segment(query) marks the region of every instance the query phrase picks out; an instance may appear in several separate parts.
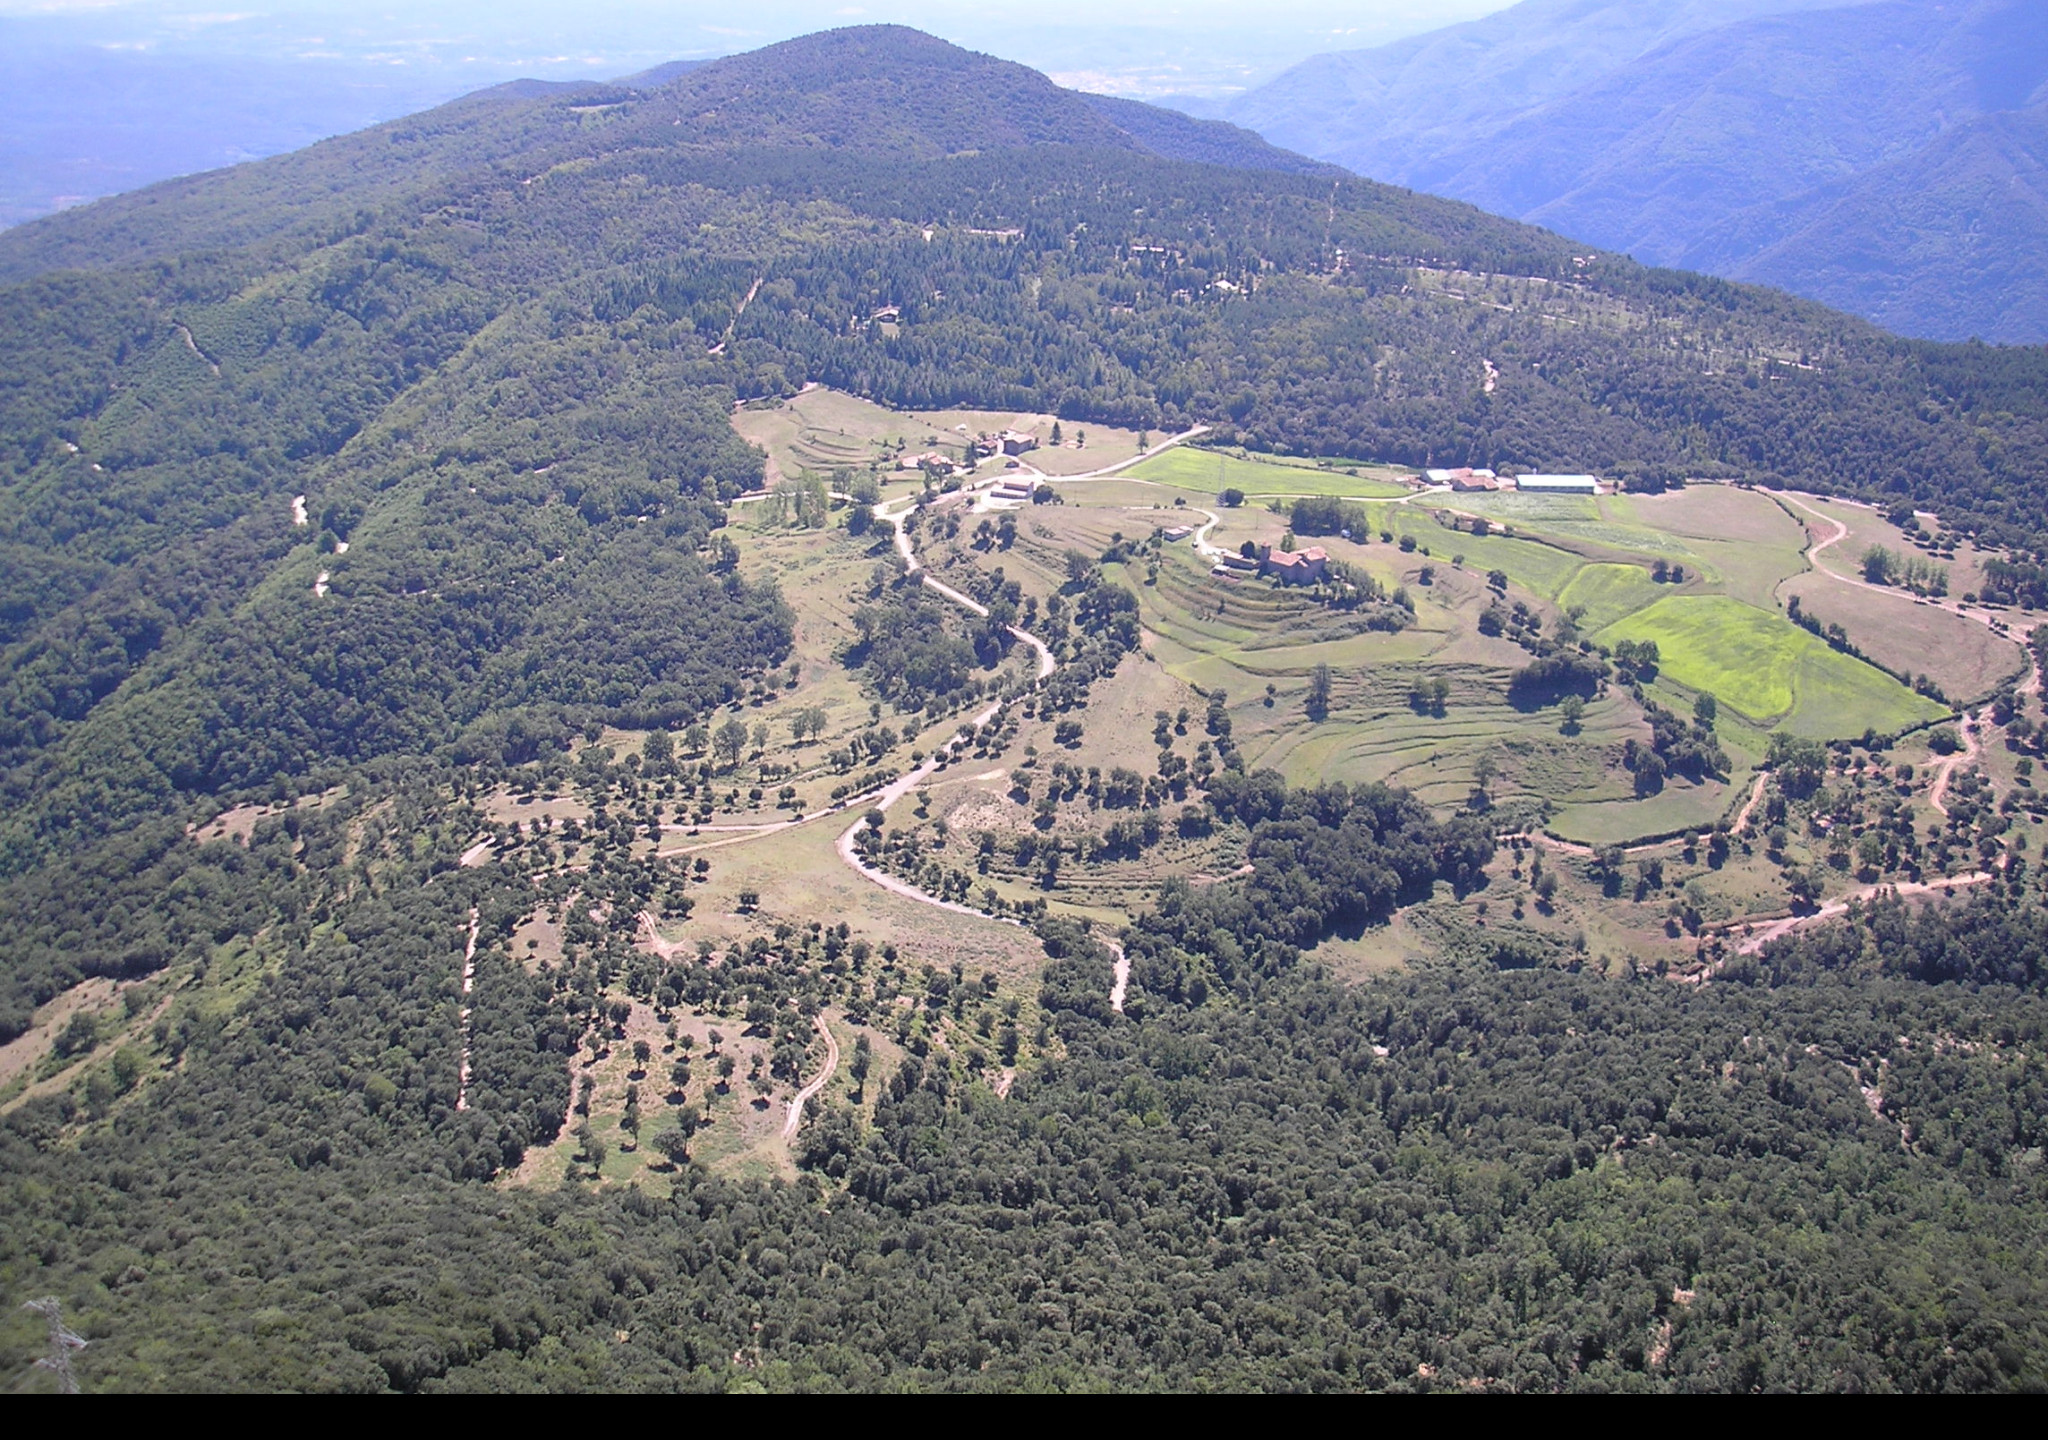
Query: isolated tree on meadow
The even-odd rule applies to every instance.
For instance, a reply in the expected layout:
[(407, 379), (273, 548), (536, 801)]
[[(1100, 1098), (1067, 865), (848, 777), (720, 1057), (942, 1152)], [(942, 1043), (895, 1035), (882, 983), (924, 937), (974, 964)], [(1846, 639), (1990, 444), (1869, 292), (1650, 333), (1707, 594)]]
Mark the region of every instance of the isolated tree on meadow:
[(1312, 669), (1306, 701), (1306, 712), (1312, 720), (1320, 721), (1328, 716), (1331, 695), (1332, 675), (1331, 668), (1325, 663), (1319, 663)]
[(750, 737), (747, 725), (735, 717), (722, 724), (714, 734), (712, 742), (715, 755), (721, 759), (727, 768), (735, 767), (745, 751)]
[(649, 732), (642, 742), (641, 751), (644, 765), (656, 773), (664, 772), (671, 762), (674, 754), (674, 741), (666, 730), (657, 729)]
[(671, 1166), (681, 1166), (688, 1158), (690, 1135), (679, 1126), (659, 1132), (651, 1143), (666, 1159)]
[(828, 723), (827, 713), (822, 706), (810, 706), (796, 712), (790, 719), (793, 740), (798, 743), (808, 738), (814, 741), (822, 737)]
[(1491, 751), (1481, 753), (1474, 762), (1473, 775), (1475, 788), (1482, 794), (1488, 793), (1492, 782), (1498, 775), (1498, 763)]

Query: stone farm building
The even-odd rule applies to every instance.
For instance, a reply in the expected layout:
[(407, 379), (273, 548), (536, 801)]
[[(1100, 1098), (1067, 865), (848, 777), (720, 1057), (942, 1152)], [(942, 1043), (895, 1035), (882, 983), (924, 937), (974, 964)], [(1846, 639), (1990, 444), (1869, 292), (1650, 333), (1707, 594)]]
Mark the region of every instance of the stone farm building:
[(1283, 584), (1291, 585), (1316, 583), (1324, 579), (1327, 571), (1327, 552), (1320, 546), (1312, 546), (1302, 550), (1290, 552), (1269, 548), (1261, 555), (1260, 574), (1276, 576)]
[(897, 459), (897, 469), (906, 471), (925, 470), (937, 475), (944, 476), (953, 474), (956, 468), (955, 461), (938, 451), (927, 451), (916, 455), (906, 454)]
[(1490, 491), (1498, 488), (1499, 480), (1492, 469), (1461, 467), (1453, 469), (1430, 469), (1425, 472), (1426, 479), (1432, 484), (1449, 485), (1454, 492)]

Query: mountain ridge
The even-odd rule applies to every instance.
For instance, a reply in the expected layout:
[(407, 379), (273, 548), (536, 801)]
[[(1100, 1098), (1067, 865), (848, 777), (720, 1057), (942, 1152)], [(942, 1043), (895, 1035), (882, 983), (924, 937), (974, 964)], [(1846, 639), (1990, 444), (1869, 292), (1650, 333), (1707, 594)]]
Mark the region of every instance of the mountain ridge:
[[(1992, 691), (1964, 730), (1910, 735), (1946, 708), (1853, 656), (1868, 627), (1903, 614), (1901, 649), (1992, 637), (1954, 684), (2011, 686), (1993, 629), (2048, 595), (2048, 351), (1912, 342), (1785, 292), (1638, 264), (1456, 201), (1290, 166), (1233, 132), (1122, 112), (928, 41), (869, 31), (633, 86), (495, 97), (33, 227), (9, 263), (96, 259), (0, 285), (0, 1234), (0, 1356), (27, 1388), (457, 1392), (2037, 1390), (2048, 1387), (2048, 1199), (2038, 1182), (2048, 981), (2037, 797), (2004, 752), (2041, 753), (2031, 694)], [(1897, 576), (2007, 587), (1972, 619), (1818, 572), (1807, 504), (1889, 541)], [(1601, 472), (1633, 494), (1448, 496), (1394, 477), (1453, 464)], [(1298, 536), (1310, 584), (1217, 574)], [(1613, 625), (1705, 603), (1735, 638)], [(1022, 429), (1039, 443), (977, 467), (975, 435)], [(1826, 613), (1774, 611), (1776, 579), (1799, 579)], [(1597, 810), (1585, 845), (1539, 830)]]
[[(1462, 199), (1646, 261), (1784, 285), (1918, 336), (2034, 342), (2047, 338), (2048, 268), (1998, 262), (1999, 285), (1982, 278), (1970, 215), (2005, 183), (2021, 187), (2041, 156), (2024, 121), (2003, 131), (2012, 159), (1956, 205), (1940, 211), (1924, 203), (1937, 163), (1908, 159), (1989, 114), (2020, 113), (2048, 92), (2048, 30), (2021, 0), (1876, 0), (1856, 5), (1731, 7), (1771, 11), (1704, 25), (1713, 7), (1640, 0), (1601, 4), (1530, 1), (1487, 21), (1289, 73), (1223, 109), (1275, 141), (1391, 181)], [(1541, 86), (1508, 87), (1494, 113), (1475, 113), (1453, 96), (1447, 124), (1366, 115), (1388, 77), (1413, 84), (1403, 57), (1428, 54), (1448, 66), (1457, 47), (1475, 48), (1481, 74), (1570, 57), (1576, 65), (1548, 64)], [(1892, 266), (1887, 277), (1862, 278), (1826, 261), (1823, 225), (1834, 193), (1855, 191), (1865, 209), (1910, 208), (1917, 240), (1857, 245), (1866, 263)], [(2035, 210), (2000, 222), (2007, 260), (2048, 252), (2048, 237), (2025, 223)], [(1691, 19), (1624, 60), (1618, 36), (1639, 39), (1683, 9)], [(1592, 19), (1627, 17), (1603, 52), (1585, 33)], [(1980, 146), (1973, 161), (1980, 173), (1999, 153)]]
[[(591, 569), (553, 579), (538, 558), (510, 592), (462, 573), (431, 585), (446, 557), (352, 550), (334, 563), (323, 623), (361, 610), (349, 645), (396, 645), (425, 680), (363, 701), (332, 675), (273, 687), (294, 718), (258, 734), (204, 692), (242, 684), (211, 648), (274, 628), (278, 675), (330, 642), (295, 603), (242, 587), (294, 548), (282, 517), (298, 495), (346, 541), (352, 515), (425, 504), (438, 468), (474, 466), (477, 489), (570, 486), (593, 552), (624, 541), (618, 517), (661, 515), (690, 535), (760, 472), (724, 428), (732, 404), (825, 384), (909, 411), (973, 404), (1146, 430), (1206, 424), (1219, 444), (1412, 465), (1467, 463), (1840, 486), (1942, 508), (1947, 524), (2028, 545), (2041, 536), (2034, 457), (2048, 453), (2034, 357), (1915, 346), (1810, 301), (1609, 256), (1465, 204), (1271, 159), (1237, 132), (1168, 117), (1151, 142), (1258, 162), (1250, 168), (1161, 158), (1112, 118), (1155, 120), (912, 32), (874, 28), (818, 37), (693, 69), (648, 92), (614, 84), (484, 95), (291, 156), (183, 180), (0, 236), (3, 370), (0, 643), (20, 645), (16, 690), (0, 697), (0, 776), (14, 804), (0, 847), (22, 865), (130, 815), (249, 783), (270, 763), (317, 767), (489, 729), (534, 705), (594, 707), (578, 717), (682, 715), (709, 682), (700, 674), (655, 675), (641, 696), (573, 701), (583, 658), (555, 654), (549, 606), (595, 605), (631, 634), (646, 622)], [(475, 642), (462, 606), (422, 611), (419, 595), (493, 596), (499, 649), (540, 646), (543, 681), (445, 664)], [(164, 610), (131, 614), (123, 587), (162, 553), (205, 580)], [(619, 431), (606, 448), (573, 439), (563, 416), (595, 405)], [(470, 408), (506, 386), (532, 432)], [(96, 645), (133, 630), (133, 650), (83, 674)], [(584, 336), (631, 382), (585, 374)], [(105, 775), (85, 756), (149, 756)]]
[[(575, 156), (590, 111), (630, 110), (633, 123), (607, 139), (659, 146), (848, 148), (904, 159), (934, 159), (966, 149), (1059, 144), (1103, 147), (1236, 167), (1318, 174), (1341, 174), (1337, 168), (1282, 150), (1241, 127), (1062, 88), (1027, 67), (954, 47), (904, 26), (868, 26), (828, 32), (709, 62), (674, 62), (616, 81), (511, 81), (469, 93), (443, 105), (227, 171), (182, 176), (0, 231), (0, 280), (17, 280), (51, 269), (133, 262), (167, 253), (249, 243), (282, 230), (347, 222), (335, 194), (391, 198), (466, 170), (488, 172), (511, 146)], [(791, 131), (789, 106), (774, 98), (791, 90), (805, 95), (806, 129)], [(140, 245), (135, 230), (166, 225), (171, 233)], [(957, 80), (964, 65), (976, 76), (972, 89), (933, 83)], [(282, 203), (302, 212), (328, 211), (319, 221), (275, 210)], [(475, 150), (479, 136), (495, 132), (496, 153)], [(883, 60), (848, 80), (845, 69)], [(267, 225), (251, 216), (271, 210)]]

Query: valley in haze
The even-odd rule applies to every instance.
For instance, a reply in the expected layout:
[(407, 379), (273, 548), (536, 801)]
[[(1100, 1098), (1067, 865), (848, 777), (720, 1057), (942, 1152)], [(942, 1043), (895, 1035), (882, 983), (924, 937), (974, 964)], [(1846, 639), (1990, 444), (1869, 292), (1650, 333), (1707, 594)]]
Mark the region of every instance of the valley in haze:
[(1091, 94), (904, 27), (862, 25), (612, 82), (507, 84), (289, 153), (100, 200), (0, 232), (0, 1343), (15, 1391), (2007, 1391), (2048, 1384), (2048, 896), (2040, 866), (2048, 600), (2048, 354), (1910, 338), (1787, 292), (1666, 268), (1337, 167), (1232, 124)]

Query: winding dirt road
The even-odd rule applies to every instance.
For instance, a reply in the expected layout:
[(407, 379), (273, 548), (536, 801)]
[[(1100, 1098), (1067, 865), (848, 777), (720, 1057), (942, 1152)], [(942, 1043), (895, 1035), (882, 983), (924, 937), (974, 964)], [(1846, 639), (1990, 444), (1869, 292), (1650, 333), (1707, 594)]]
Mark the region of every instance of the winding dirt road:
[(788, 1111), (782, 1134), (784, 1141), (792, 1139), (798, 1130), (806, 1106), (830, 1080), (836, 1071), (840, 1057), (839, 1046), (822, 1017), (814, 1017), (813, 1025), (827, 1044), (827, 1056), (822, 1070), (788, 1102)]
[(744, 314), (745, 309), (752, 303), (765, 280), (765, 276), (757, 276), (744, 297), (740, 301), (720, 340), (706, 354), (712, 356), (722, 355), (735, 333), (737, 325)]
[[(841, 860), (873, 883), (900, 897), (953, 913), (1014, 925), (1022, 923), (1010, 917), (1000, 917), (931, 895), (916, 886), (868, 864), (859, 852), (859, 836), (869, 827), (868, 812), (886, 814), (889, 807), (919, 785), (944, 761), (956, 755), (967, 744), (967, 736), (956, 735), (945, 747), (876, 795), (860, 818), (838, 837), (834, 847)], [(986, 607), (937, 580), (922, 568), (903, 522), (910, 508), (878, 510), (876, 518), (894, 526), (896, 547), (909, 573), (921, 575), (922, 583), (979, 616), (987, 617)], [(1057, 668), (1057, 662), (1043, 640), (1013, 625), (1009, 633), (1035, 650), (1038, 662), (1036, 679), (1043, 680)], [(1106, 941), (1116, 956), (1111, 1004), (1121, 1014), (1128, 989), (1129, 963), (1120, 946)], [(973, 717), (971, 724), (976, 731), (989, 722), (1007, 701), (999, 698)]]
[(1887, 893), (1903, 896), (1944, 893), (1989, 882), (1994, 877), (1982, 871), (1923, 883), (1912, 882), (1875, 884), (1828, 902), (1809, 914), (1786, 917), (1770, 923), (1746, 938), (1736, 950), (1739, 955), (1752, 955), (1760, 952), (1765, 945), (1799, 928), (1836, 917), (1846, 912), (1850, 903), (1866, 901)]
[(1747, 825), (1756, 807), (1762, 800), (1768, 780), (1768, 773), (1760, 771), (1756, 777), (1749, 796), (1737, 814), (1731, 827), (1731, 833), (1740, 833)]
[(1945, 801), (1951, 781), (1957, 769), (1973, 763), (1981, 753), (1981, 744), (1977, 724), (1966, 721), (1959, 727), (1962, 744), (1960, 749), (1941, 761), (1928, 794), (1929, 805), (1946, 818), (1950, 813)]
[(1818, 557), (1848, 536), (1850, 527), (1816, 509), (1805, 501), (1818, 498), (1791, 492), (1774, 492), (1775, 498), (1804, 512), (1818, 522), (1833, 527), (1833, 533), (1808, 547), (1806, 557), (1815, 568), (1838, 582), (1892, 597), (1911, 599), (1985, 626), (1998, 636), (2019, 647), (2024, 658), (2025, 672), (2017, 687), (2022, 695), (2040, 694), (2042, 687), (2042, 675), (2029, 647), (2002, 627), (2003, 622), (1991, 611), (1959, 601), (1913, 596), (1911, 592), (1880, 585), (1818, 565)]
[(1066, 482), (1114, 477), (1124, 470), (1208, 432), (1212, 428), (1204, 424), (1199, 424), (1163, 440), (1124, 459), (1093, 470), (1070, 475), (1052, 475), (1042, 471), (1027, 460), (1020, 465), (1020, 469), (1035, 478), (1056, 484)]
[(459, 1023), (461, 1042), (458, 1077), (458, 1094), (455, 1107), (457, 1112), (467, 1111), (467, 1090), (472, 1076), (470, 1027), (471, 1007), (466, 1003), (473, 990), (475, 967), (475, 954), (479, 931), (479, 910), (472, 905), (468, 917), (469, 923), (462, 976), (461, 993), (465, 1002), (459, 1009)]
[(1113, 953), (1113, 983), (1109, 998), (1113, 1010), (1119, 1014), (1123, 1013), (1128, 992), (1130, 962), (1122, 945), (1113, 940), (1106, 939), (1101, 942)]
[[(1894, 597), (1903, 597), (1909, 593), (1879, 585), (1820, 565), (1817, 558), (1848, 536), (1850, 527), (1807, 503), (1812, 497), (1792, 492), (1776, 492), (1775, 498), (1832, 529), (1832, 533), (1808, 546), (1806, 557), (1815, 568), (1840, 583)], [(2022, 695), (2039, 695), (2044, 681), (2031, 649), (2008, 632), (1993, 612), (1958, 601), (1916, 597), (1921, 602), (1984, 626), (2000, 637), (2020, 647), (2026, 670), (2016, 689)], [(1949, 813), (1944, 801), (1954, 772), (1975, 762), (1982, 750), (1976, 727), (1967, 721), (1960, 727), (1964, 748), (1939, 762), (1929, 793), (1930, 806), (1945, 817)]]

